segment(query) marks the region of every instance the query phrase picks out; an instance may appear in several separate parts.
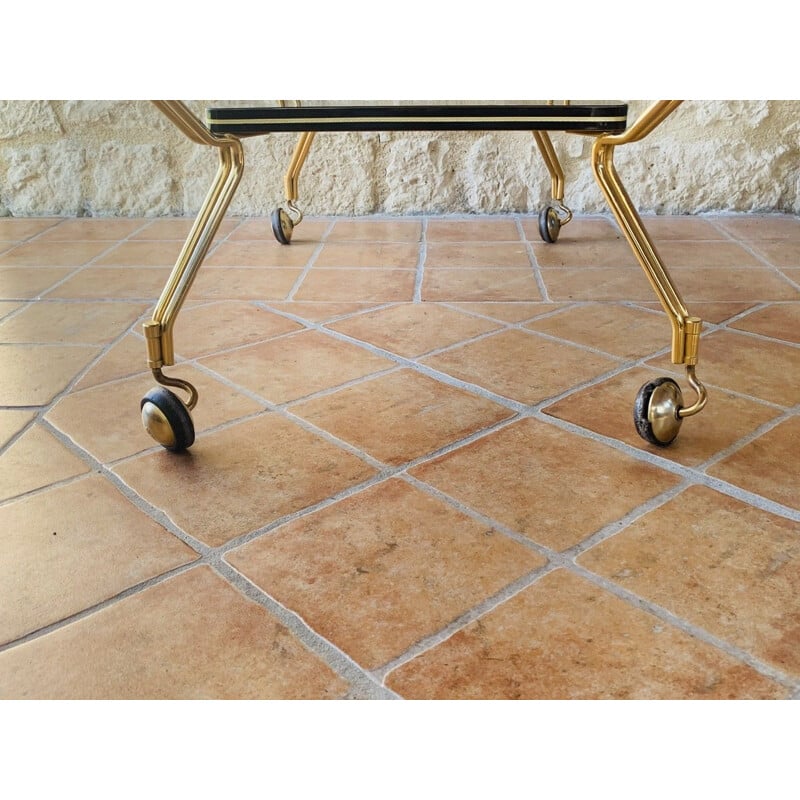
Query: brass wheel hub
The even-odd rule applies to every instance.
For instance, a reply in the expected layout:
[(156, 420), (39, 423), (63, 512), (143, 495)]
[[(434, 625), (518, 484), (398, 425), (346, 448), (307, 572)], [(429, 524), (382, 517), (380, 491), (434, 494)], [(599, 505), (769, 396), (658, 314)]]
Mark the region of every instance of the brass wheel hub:
[(670, 442), (677, 436), (683, 420), (679, 415), (683, 400), (680, 388), (673, 381), (666, 381), (654, 388), (650, 400), (647, 415), (654, 436), (661, 442)]
[(165, 447), (174, 447), (176, 443), (176, 438), (172, 427), (163, 412), (156, 405), (151, 402), (145, 402), (142, 406), (141, 410), (142, 422), (145, 428), (151, 437), (160, 444)]

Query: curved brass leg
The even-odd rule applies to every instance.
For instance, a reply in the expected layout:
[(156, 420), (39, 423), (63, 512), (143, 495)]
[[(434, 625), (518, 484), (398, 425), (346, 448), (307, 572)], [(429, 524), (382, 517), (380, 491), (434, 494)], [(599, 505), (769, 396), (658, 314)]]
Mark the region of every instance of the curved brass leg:
[(167, 390), (161, 389), (149, 393), (142, 401), (142, 418), (145, 427), (154, 439), (171, 450), (184, 450), (194, 442), (194, 431), (189, 412), (197, 404), (198, 394), (196, 388), (186, 380), (165, 377), (160, 368), (174, 364), (173, 328), (175, 321), (238, 186), (244, 169), (244, 156), (241, 141), (234, 136), (215, 136), (195, 117), (185, 104), (179, 101), (154, 101), (155, 105), (193, 142), (217, 148), (219, 157), (218, 170), (149, 321), (143, 325), (149, 365), (158, 384), (180, 388), (189, 393), (189, 401), (183, 402)]
[(592, 151), (592, 165), (595, 177), (609, 204), (621, 229), (645, 272), (673, 327), (672, 359), (675, 364), (696, 363), (696, 351), (701, 325), (699, 318), (690, 317), (680, 297), (616, 171), (613, 161), (614, 148), (618, 145), (640, 140), (650, 133), (679, 105), (681, 101), (660, 101), (647, 108), (637, 121), (622, 134), (600, 136), (595, 140)]
[(613, 161), (614, 148), (618, 145), (638, 141), (650, 133), (679, 106), (681, 101), (658, 101), (649, 106), (635, 122), (622, 134), (603, 134), (595, 140), (592, 151), (592, 165), (595, 177), (608, 202), (621, 229), (669, 318), (672, 328), (671, 356), (673, 363), (686, 366), (687, 379), (697, 394), (697, 400), (691, 405), (683, 407), (679, 389), (676, 393), (665, 379), (647, 384), (641, 389), (635, 405), (634, 415), (640, 434), (654, 444), (667, 445), (677, 434), (682, 419), (697, 413), (706, 406), (708, 392), (695, 376), (702, 322), (698, 317), (690, 316), (675, 286), (616, 171)]
[(551, 189), (552, 207), (559, 210), (559, 226), (566, 225), (572, 218), (572, 211), (563, 204), (564, 196), (565, 179), (563, 170), (548, 133), (544, 131), (531, 131), (551, 178)]
[(295, 227), (303, 220), (303, 213), (297, 205), (299, 176), (309, 152), (316, 132), (302, 132), (295, 147), (289, 167), (284, 177), (284, 187), (286, 202), (286, 210), (279, 208), (272, 213), (272, 226), (275, 237), (282, 244), (289, 244)]

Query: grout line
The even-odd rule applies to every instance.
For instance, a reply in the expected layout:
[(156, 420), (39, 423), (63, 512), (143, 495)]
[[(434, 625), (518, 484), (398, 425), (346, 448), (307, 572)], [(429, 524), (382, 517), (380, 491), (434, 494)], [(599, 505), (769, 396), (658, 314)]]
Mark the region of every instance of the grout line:
[(422, 227), (419, 246), (419, 253), (413, 292), (413, 302), (418, 303), (422, 302), (422, 287), (424, 278), (425, 264), (427, 256), (428, 244), (427, 238), (428, 222), (428, 217), (424, 216), (421, 223)]
[(521, 221), (518, 217), (516, 221), (517, 228), (526, 251), (535, 280), (543, 302), (551, 302), (548, 291), (541, 268), (536, 257), (533, 244), (526, 239)]
[(188, 563), (180, 565), (129, 587), (108, 598), (63, 618), (21, 636), (11, 641), (0, 644), (0, 653), (35, 640), (57, 631), (114, 605), (118, 602), (139, 594), (166, 581), (192, 569), (201, 564), (202, 560), (194, 560)]
[(571, 571), (631, 605), (649, 613), (678, 629), (747, 665), (757, 672), (789, 689), (799, 688), (798, 679), (790, 676), (735, 645), (678, 616), (664, 607), (640, 597), (615, 583), (580, 566), (572, 563)]
[(307, 649), (319, 657), (337, 674), (351, 685), (351, 694), (355, 691), (355, 697), (362, 699), (398, 699), (396, 694), (386, 689), (344, 652), (315, 630), (298, 614), (276, 600), (228, 563), (221, 560), (209, 562), (213, 569), (230, 584), (247, 598), (260, 606), (286, 626)]
[(441, 629), (421, 639), (402, 653), (378, 668), (372, 671), (372, 675), (384, 685), (390, 673), (443, 643), (478, 619), (487, 615), (512, 598), (558, 568), (555, 564), (549, 562), (544, 565), (526, 574), (458, 616)]
[[(306, 277), (314, 265), (325, 245), (327, 241), (321, 240), (310, 256), (288, 293), (286, 294), (284, 302), (289, 302), (293, 301), (295, 295), (302, 285)], [(282, 245), (290, 247), (292, 245)]]

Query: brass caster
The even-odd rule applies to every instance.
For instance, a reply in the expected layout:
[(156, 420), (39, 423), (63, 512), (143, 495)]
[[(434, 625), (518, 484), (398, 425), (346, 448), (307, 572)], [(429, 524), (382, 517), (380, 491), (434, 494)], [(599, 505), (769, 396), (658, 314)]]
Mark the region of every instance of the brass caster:
[(651, 444), (661, 447), (667, 447), (678, 435), (683, 419), (680, 413), (683, 405), (683, 398), (681, 390), (677, 383), (670, 378), (662, 377), (647, 383), (641, 387), (636, 398), (634, 408), (634, 421), (638, 434)]
[(193, 444), (195, 436), (194, 426), (188, 408), (173, 392), (164, 388), (154, 388), (149, 391), (141, 401), (140, 405), (143, 425), (152, 438), (171, 452), (182, 452)]
[(545, 243), (556, 243), (561, 227), (561, 220), (555, 208), (551, 206), (548, 206), (539, 213), (539, 230), (540, 236)]
[(282, 244), (286, 245), (290, 244), (295, 222), (283, 208), (278, 208), (272, 213), (271, 220), (273, 233), (277, 241)]

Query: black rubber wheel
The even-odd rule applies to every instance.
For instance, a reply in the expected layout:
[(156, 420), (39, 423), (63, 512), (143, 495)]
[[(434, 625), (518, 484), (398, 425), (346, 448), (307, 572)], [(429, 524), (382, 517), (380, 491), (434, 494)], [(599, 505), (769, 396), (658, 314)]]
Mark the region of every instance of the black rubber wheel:
[(167, 449), (173, 452), (182, 452), (194, 444), (195, 434), (193, 422), (187, 407), (174, 393), (162, 387), (150, 389), (141, 401), (140, 406), (144, 426), (150, 435)]
[[(663, 377), (649, 382), (642, 386), (637, 394), (634, 405), (633, 417), (635, 426), (639, 435), (649, 443), (659, 447), (666, 447), (674, 441), (678, 434), (682, 421), (677, 415), (677, 411), (681, 406), (681, 391), (677, 383), (671, 378)], [(661, 405), (658, 412), (655, 430), (651, 418), (651, 405), (654, 393)]]
[(561, 227), (561, 221), (557, 213), (553, 207), (549, 206), (541, 211), (539, 215), (539, 230), (540, 236), (545, 243), (556, 243)]
[(292, 220), (284, 210), (279, 208), (274, 211), (271, 216), (272, 231), (277, 241), (284, 245), (290, 244), (292, 234), (294, 226)]

